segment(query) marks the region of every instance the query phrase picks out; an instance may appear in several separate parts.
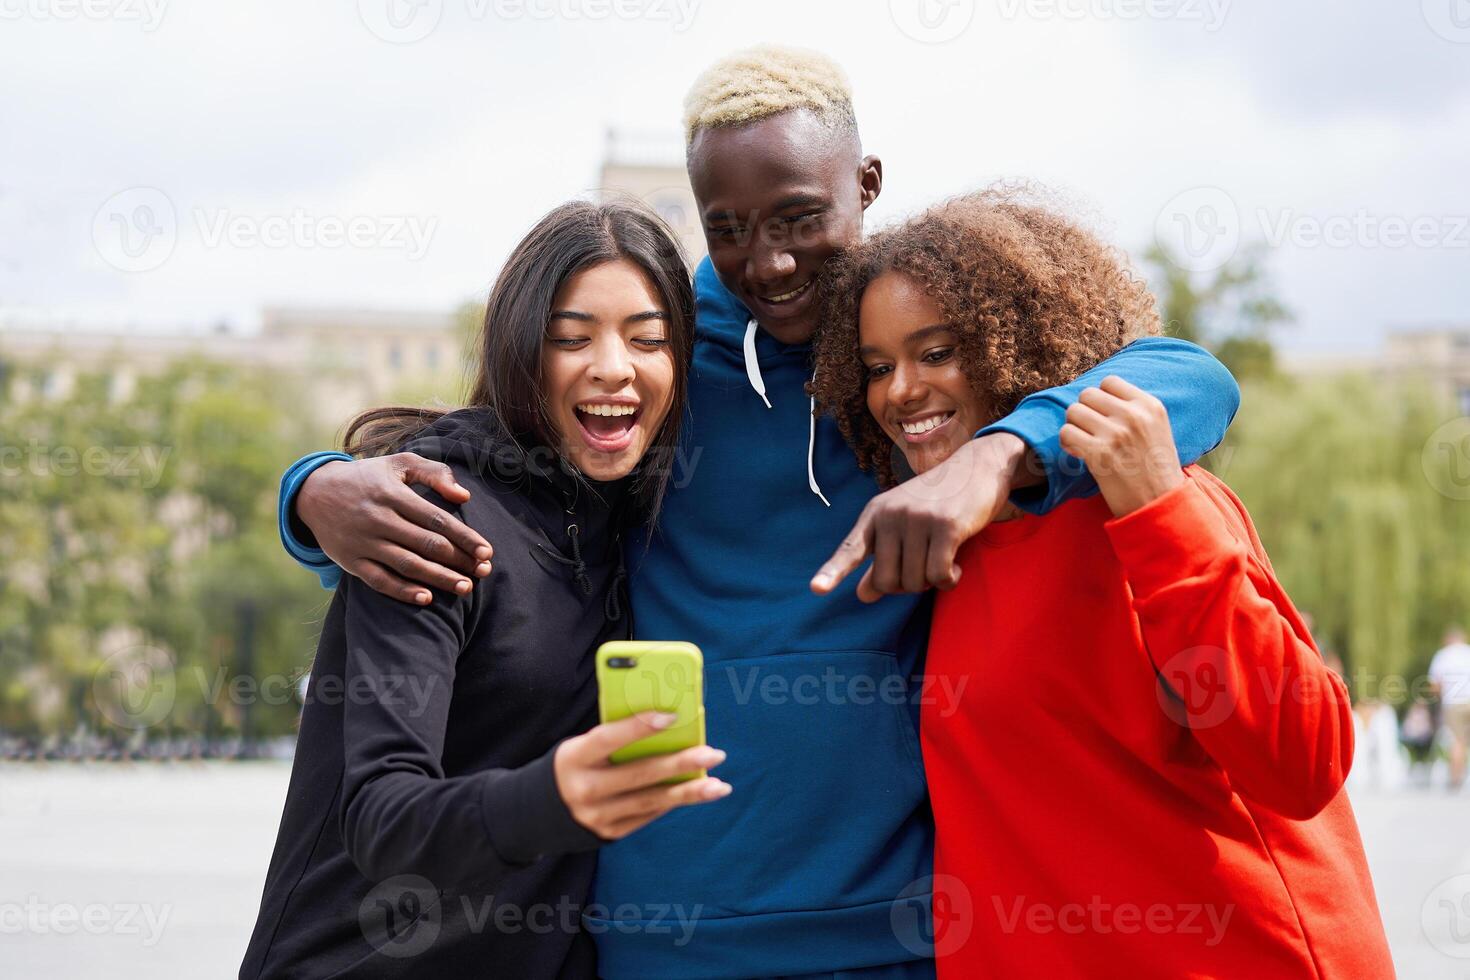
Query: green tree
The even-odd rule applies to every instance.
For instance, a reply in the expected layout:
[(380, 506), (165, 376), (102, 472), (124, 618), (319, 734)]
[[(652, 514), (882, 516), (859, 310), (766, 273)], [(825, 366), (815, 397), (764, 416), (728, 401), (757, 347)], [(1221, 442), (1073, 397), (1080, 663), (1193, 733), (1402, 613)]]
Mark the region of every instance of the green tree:
[(1272, 284), (1265, 270), (1266, 251), (1257, 245), (1246, 249), (1217, 270), (1206, 274), (1196, 273), (1182, 266), (1163, 244), (1154, 243), (1143, 255), (1150, 269), (1166, 334), (1206, 346), (1240, 379), (1267, 377), (1277, 373), (1271, 334), (1277, 328), (1292, 321), (1294, 315), (1274, 296)]

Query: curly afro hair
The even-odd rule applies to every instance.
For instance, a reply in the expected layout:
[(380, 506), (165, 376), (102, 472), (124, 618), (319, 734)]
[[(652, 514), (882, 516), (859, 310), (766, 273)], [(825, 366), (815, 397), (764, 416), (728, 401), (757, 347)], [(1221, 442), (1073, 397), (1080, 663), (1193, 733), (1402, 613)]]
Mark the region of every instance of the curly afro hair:
[(1059, 212), (1037, 202), (1035, 193), (1023, 185), (999, 185), (946, 202), (874, 235), (828, 262), (819, 283), (820, 323), (814, 343), (816, 370), (808, 388), (820, 411), (834, 416), (864, 470), (874, 471), (883, 487), (893, 486), (895, 448), (866, 409), (866, 370), (859, 356), (859, 310), (866, 287), (885, 272), (903, 274), (931, 295), (959, 336), (957, 356), (961, 369), (997, 419), (1009, 413), (1026, 395), (1067, 382), (1139, 337), (1162, 332), (1153, 296), (1122, 254)]

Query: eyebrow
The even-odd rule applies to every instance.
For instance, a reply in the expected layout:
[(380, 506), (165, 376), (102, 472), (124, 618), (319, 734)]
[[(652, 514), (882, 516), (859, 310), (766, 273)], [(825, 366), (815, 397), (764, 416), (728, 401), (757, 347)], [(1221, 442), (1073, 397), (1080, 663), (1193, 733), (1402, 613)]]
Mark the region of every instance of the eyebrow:
[[(938, 333), (953, 331), (953, 327), (948, 324), (941, 323), (920, 328), (908, 334), (904, 339), (905, 344), (921, 341)], [(860, 356), (877, 353), (877, 348), (871, 345), (864, 345), (859, 347), (858, 352)]]
[[(549, 320), (567, 319), (582, 322), (595, 322), (597, 318), (589, 313), (577, 310), (565, 309), (561, 310), (553, 310), (550, 315)], [(631, 315), (623, 320), (624, 324), (656, 320), (667, 321), (669, 318), (668, 314), (660, 310), (647, 310)]]

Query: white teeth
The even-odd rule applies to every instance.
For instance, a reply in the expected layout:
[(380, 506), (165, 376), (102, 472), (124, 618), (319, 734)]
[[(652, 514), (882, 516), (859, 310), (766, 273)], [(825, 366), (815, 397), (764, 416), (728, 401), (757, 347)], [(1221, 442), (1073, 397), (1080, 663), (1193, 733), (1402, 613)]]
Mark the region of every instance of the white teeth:
[(626, 416), (635, 414), (637, 407), (632, 405), (617, 405), (598, 403), (589, 403), (576, 405), (577, 410), (586, 414), (604, 416)]
[(768, 302), (782, 302), (794, 298), (804, 292), (807, 287), (810, 283), (806, 283), (794, 290), (777, 296), (768, 297)]
[(931, 430), (946, 422), (952, 417), (953, 412), (940, 415), (930, 416), (915, 422), (909, 422), (901, 423), (901, 427), (904, 432), (910, 434), (921, 434)]

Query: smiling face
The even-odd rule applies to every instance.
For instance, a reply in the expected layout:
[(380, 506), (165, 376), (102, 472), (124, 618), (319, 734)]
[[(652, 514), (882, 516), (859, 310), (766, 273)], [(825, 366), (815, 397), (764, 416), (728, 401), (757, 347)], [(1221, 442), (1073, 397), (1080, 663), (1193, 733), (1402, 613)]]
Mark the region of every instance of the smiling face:
[(785, 343), (804, 343), (811, 338), (817, 321), (814, 280), (830, 256), (860, 240), (863, 212), (881, 190), (881, 162), (875, 157), (862, 157), (855, 134), (835, 133), (812, 112), (798, 109), (746, 124), (698, 131), (689, 151), (689, 173), (704, 227), (711, 262), (724, 285), (741, 300), (765, 330)]
[(962, 370), (958, 359), (958, 334), (933, 299), (909, 277), (891, 270), (875, 278), (864, 291), (859, 310), (859, 352), (867, 374), (866, 399), (868, 410), (888, 438), (901, 448), (912, 471), (922, 473), (942, 462), (972, 438), (975, 432), (991, 421), (983, 400)]
[(568, 278), (555, 295), (543, 345), (542, 374), (550, 416), (561, 453), (592, 481), (612, 481), (628, 475), (640, 460), (667, 417), (673, 398), (675, 368), (668, 337), (668, 314), (650, 278), (633, 262), (622, 259), (595, 265)]

